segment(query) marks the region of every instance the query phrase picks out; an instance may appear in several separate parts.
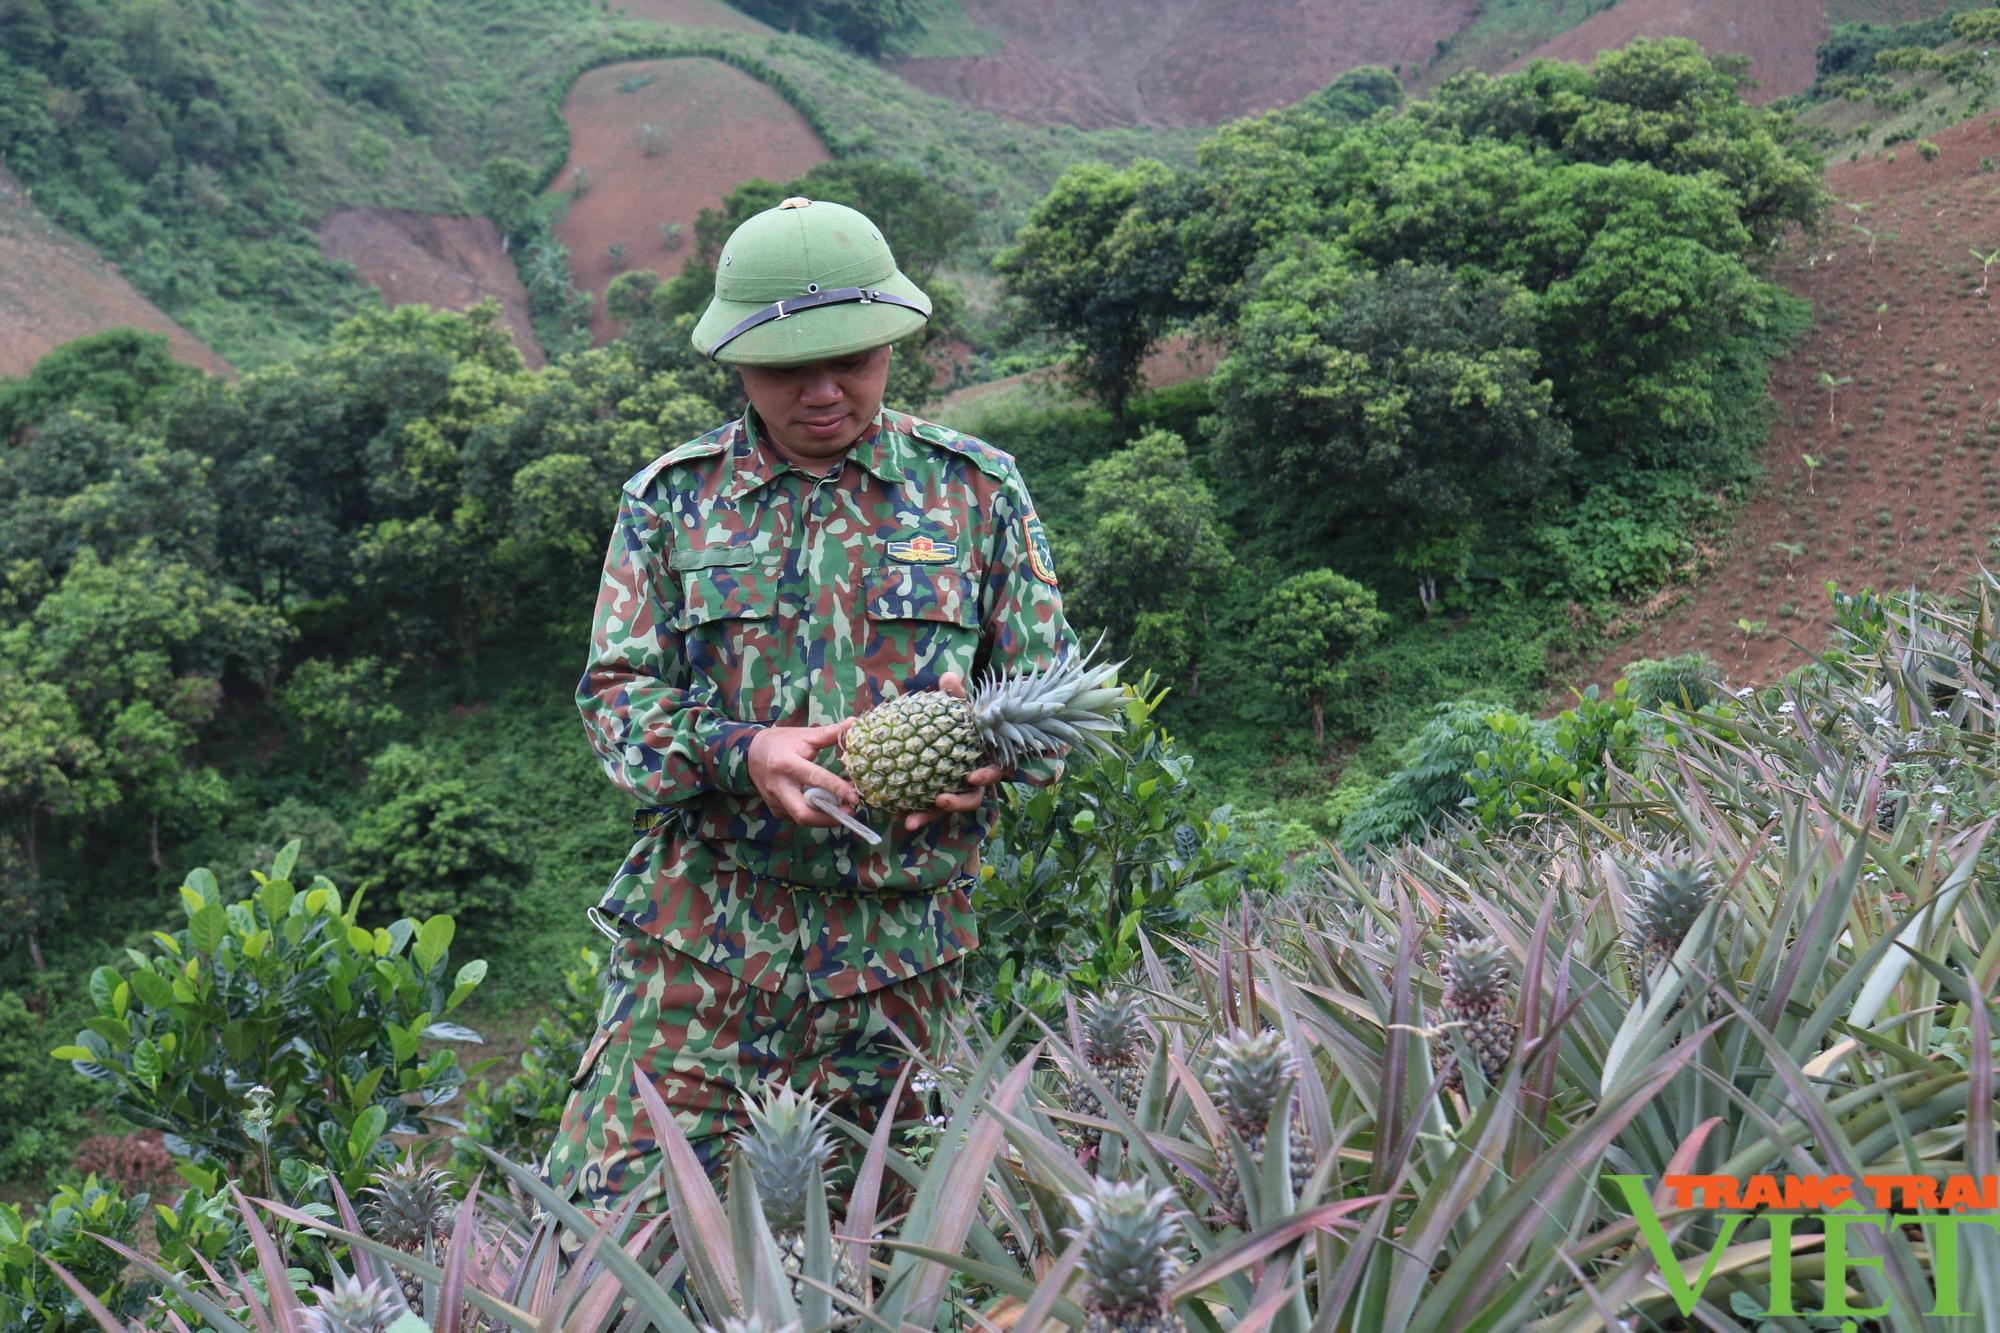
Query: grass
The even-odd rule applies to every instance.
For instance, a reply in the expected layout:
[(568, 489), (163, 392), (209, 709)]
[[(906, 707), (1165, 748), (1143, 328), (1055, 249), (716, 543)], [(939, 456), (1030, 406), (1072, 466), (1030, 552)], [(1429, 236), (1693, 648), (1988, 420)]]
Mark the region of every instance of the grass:
[(1440, 43), (1436, 57), (1423, 67), (1422, 85), (1435, 86), (1452, 75), (1470, 69), (1495, 70), (1524, 55), (1599, 12), (1612, 7), (1616, 0), (1495, 0), (1480, 6), (1477, 18), (1453, 38)]
[(896, 58), (966, 58), (994, 54), (1004, 49), (1004, 43), (998, 35), (974, 23), (966, 14), (959, 0), (910, 0), (909, 8), (915, 13), (914, 30), (891, 39), (885, 53)]

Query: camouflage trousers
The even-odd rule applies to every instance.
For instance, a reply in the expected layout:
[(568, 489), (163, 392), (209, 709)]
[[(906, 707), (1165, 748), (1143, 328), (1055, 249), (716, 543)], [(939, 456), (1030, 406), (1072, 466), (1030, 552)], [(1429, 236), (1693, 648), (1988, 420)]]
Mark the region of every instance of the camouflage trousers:
[[(781, 1081), (818, 1098), (832, 1113), (873, 1131), (909, 1054), (903, 1041), (934, 1055), (945, 1023), (960, 998), (963, 958), (853, 997), (818, 1001), (808, 994), (804, 967), (791, 970), (778, 991), (763, 990), (649, 937), (629, 937), (613, 947), (596, 1033), (571, 1081), (572, 1092), (544, 1165), (545, 1180), (588, 1213), (602, 1217), (640, 1193), (639, 1215), (664, 1211), (657, 1167), (663, 1155), (636, 1089), (636, 1079), (647, 1078), (680, 1124), (711, 1178), (718, 1178), (736, 1132), (748, 1125), (746, 1094)], [(922, 1115), (922, 1100), (908, 1093), (898, 1116)]]

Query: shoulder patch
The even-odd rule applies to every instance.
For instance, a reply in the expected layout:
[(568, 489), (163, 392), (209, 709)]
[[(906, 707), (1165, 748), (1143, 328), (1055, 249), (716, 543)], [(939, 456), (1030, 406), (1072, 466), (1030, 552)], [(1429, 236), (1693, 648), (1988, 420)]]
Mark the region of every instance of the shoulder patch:
[(1051, 549), (1041, 522), (1037, 514), (1030, 509), (1021, 519), (1030, 569), (1036, 578), (1051, 587), (1058, 587)]
[(918, 418), (903, 416), (899, 424), (905, 434), (929, 444), (964, 456), (983, 472), (996, 480), (1003, 480), (1015, 473), (1014, 459), (1010, 454), (980, 439)]
[(729, 446), (733, 422), (680, 445), (654, 460), (626, 481), (623, 490), (640, 497), (664, 469), (683, 462), (722, 454)]

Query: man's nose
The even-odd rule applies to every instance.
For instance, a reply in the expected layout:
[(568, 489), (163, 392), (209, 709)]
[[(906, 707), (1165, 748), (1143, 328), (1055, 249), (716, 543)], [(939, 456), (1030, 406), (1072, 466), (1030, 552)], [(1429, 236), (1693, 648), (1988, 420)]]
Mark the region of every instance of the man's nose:
[(801, 398), (806, 405), (815, 406), (831, 405), (839, 401), (842, 395), (837, 379), (831, 372), (814, 372), (806, 377), (802, 387)]

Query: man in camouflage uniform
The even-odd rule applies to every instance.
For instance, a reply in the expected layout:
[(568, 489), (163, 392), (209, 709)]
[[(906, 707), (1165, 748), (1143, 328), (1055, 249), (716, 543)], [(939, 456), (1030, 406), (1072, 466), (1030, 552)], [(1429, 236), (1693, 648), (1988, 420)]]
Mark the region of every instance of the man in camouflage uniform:
[(958, 997), (964, 954), (977, 944), (970, 895), (997, 781), (1051, 781), (1060, 765), (1041, 759), (1018, 775), (983, 767), (933, 811), (905, 816), (873, 849), (803, 798), (816, 785), (852, 809), (859, 800), (829, 752), (855, 715), (904, 691), (962, 688), (969, 675), (1042, 666), (1073, 650), (1045, 537), (1012, 458), (983, 442), (880, 406), (892, 342), (923, 326), (930, 302), (898, 269), (877, 228), (840, 204), (792, 199), (743, 223), (720, 256), (714, 300), (693, 333), (698, 349), (740, 370), (751, 406), (742, 417), (661, 456), (626, 482), (597, 600), (590, 660), (577, 695), (590, 741), (613, 782), (637, 801), (639, 838), (593, 915), (614, 937), (606, 994), (545, 1170), (552, 1184), (590, 1210), (613, 1209), (639, 1190), (657, 1207), (659, 1148), (634, 1084), (649, 1078), (713, 1172), (746, 1119), (744, 1092), (780, 1079), (831, 1102), (836, 1112), (872, 1130), (909, 1051), (931, 1049)]

